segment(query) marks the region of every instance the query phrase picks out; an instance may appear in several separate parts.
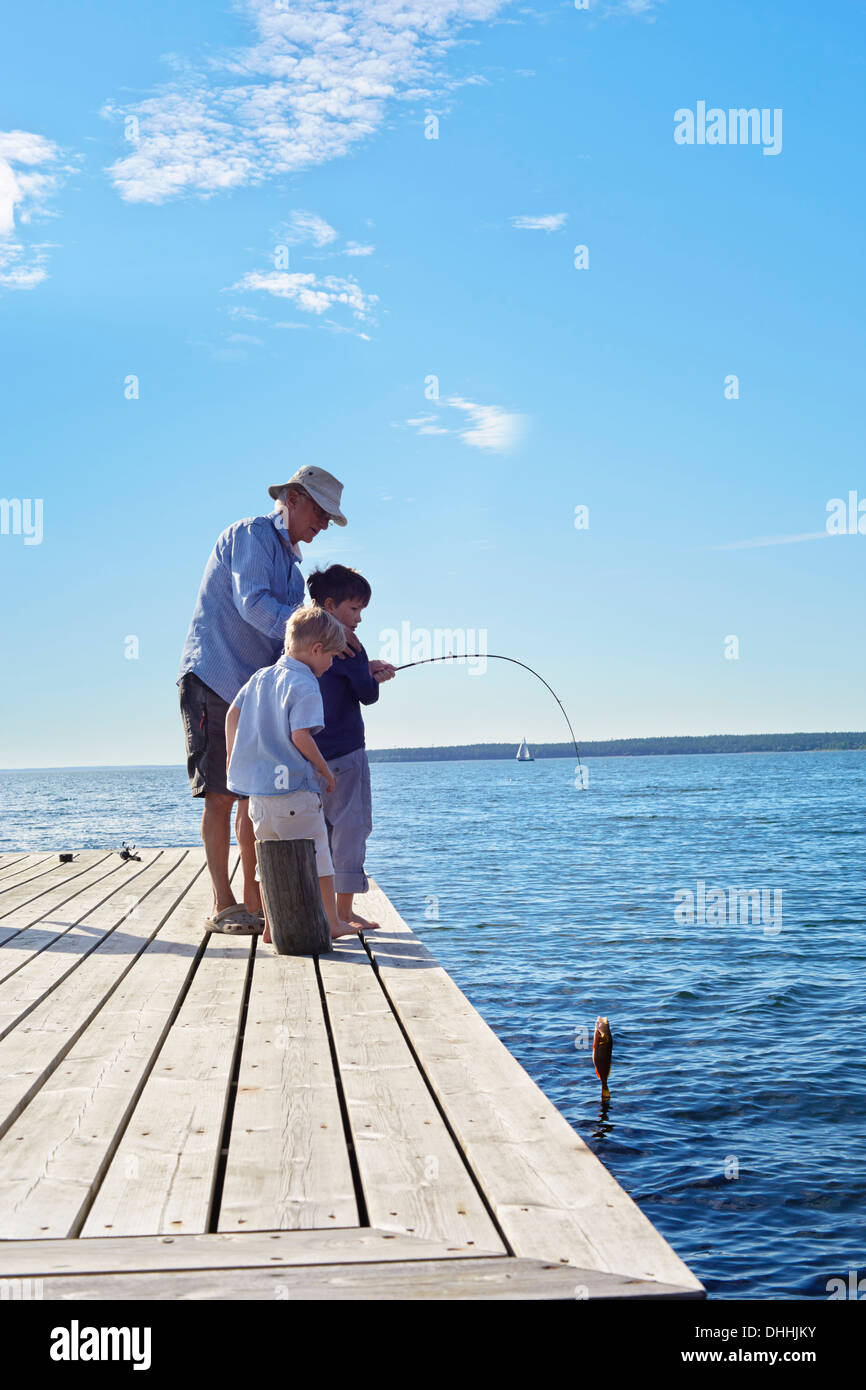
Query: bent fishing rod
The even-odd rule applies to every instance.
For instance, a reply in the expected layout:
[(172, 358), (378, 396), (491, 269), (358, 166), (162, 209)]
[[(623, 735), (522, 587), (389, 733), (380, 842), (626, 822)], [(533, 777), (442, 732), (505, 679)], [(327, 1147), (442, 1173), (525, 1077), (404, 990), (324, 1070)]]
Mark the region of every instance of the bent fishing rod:
[[(545, 679), (536, 671), (526, 664), (514, 658), (496, 654), (483, 653), (484, 658), (503, 660), (519, 666), (533, 674), (546, 687), (558, 704), (568, 726), (578, 763), (578, 767), (582, 770), (579, 751), (575, 736), (569, 719), (564, 707), (553, 689)], [(453, 661), (457, 659), (452, 652), (443, 656), (433, 657), (408, 663), (395, 667), (395, 671), (407, 669), (419, 665), (442, 661)], [(583, 776), (581, 780), (583, 786)]]

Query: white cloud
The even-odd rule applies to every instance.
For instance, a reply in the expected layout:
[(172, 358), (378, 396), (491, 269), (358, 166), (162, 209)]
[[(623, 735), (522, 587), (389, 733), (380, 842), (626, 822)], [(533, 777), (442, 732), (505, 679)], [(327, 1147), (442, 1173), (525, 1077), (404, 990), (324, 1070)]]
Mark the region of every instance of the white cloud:
[(513, 217), (511, 221), (513, 226), (520, 229), (541, 230), (548, 232), (559, 231), (565, 224), (568, 214), (564, 213), (536, 215), (524, 215)]
[(756, 548), (801, 542), (819, 539), (827, 539), (831, 534), (825, 530), (821, 531), (772, 537), (763, 537), (716, 545), (710, 548), (720, 550), (728, 550), (750, 548)]
[(43, 246), (27, 246), (17, 240), (0, 235), (0, 285), (4, 285), (8, 289), (32, 289), (50, 276), (46, 268), (47, 257)]
[(177, 78), (140, 102), (122, 108), (109, 101), (102, 111), (107, 117), (136, 118), (135, 137), (129, 152), (111, 166), (109, 173), (121, 197), (129, 201), (157, 203), (188, 192), (205, 195), (262, 181), (344, 156), (383, 125), (389, 102), (410, 99), (437, 82), (436, 66), (464, 25), (493, 19), (511, 0), (275, 0), (238, 0), (255, 32), (250, 46), (197, 64), (179, 57), (171, 63)]
[(62, 175), (69, 167), (58, 164), (62, 153), (56, 144), (37, 133), (16, 130), (0, 132), (0, 285), (12, 289), (31, 289), (47, 278), (46, 261), (51, 242), (32, 243), (22, 235), (21, 229), (33, 220), (51, 215), (48, 202), (58, 191)]
[(230, 306), (227, 311), (230, 317), (240, 319), (251, 322), (268, 322), (264, 317), (249, 310), (244, 306)]
[(526, 417), (497, 405), (485, 405), (454, 396), (446, 399), (443, 405), (464, 412), (469, 418), (469, 425), (451, 429), (441, 424), (439, 415), (431, 414), (408, 419), (404, 422), (421, 435), (433, 435), (454, 434), (466, 445), (497, 453), (508, 453), (519, 444), (525, 432)]
[(241, 343), (225, 347), (224, 343), (229, 341), (227, 335), (222, 335), (224, 341), (214, 342), (209, 339), (186, 339), (190, 346), (204, 350), (214, 361), (229, 362), (236, 362), (248, 360), (247, 344)]
[(338, 232), (316, 213), (296, 209), (291, 215), (288, 222), (277, 235), (290, 243), (312, 242), (317, 246), (327, 245), (337, 239)]
[(442, 435), (450, 433), (448, 429), (439, 425), (436, 421), (436, 416), (427, 416), (411, 418), (406, 421), (408, 425), (416, 429), (417, 433), (424, 435), (431, 435), (438, 434)]
[(471, 425), (457, 433), (464, 443), (487, 451), (508, 452), (518, 444), (524, 431), (525, 420), (522, 415), (510, 412), (499, 406), (478, 404), (458, 397), (450, 397), (447, 403), (469, 414)]
[(278, 245), (312, 244), (321, 253), (305, 252), (302, 258), (306, 260), (325, 259), (332, 255), (365, 256), (372, 255), (376, 249), (373, 245), (350, 240), (341, 248), (333, 246), (341, 234), (317, 213), (304, 210), (294, 210), (288, 220), (273, 232), (273, 238)]
[(606, 6), (605, 13), (622, 13), (634, 16), (645, 16), (653, 18), (660, 5), (666, 0), (611, 0)]
[(259, 272), (248, 272), (233, 288), (237, 290), (262, 291), (280, 299), (290, 300), (303, 312), (320, 315), (338, 304), (346, 305), (357, 320), (369, 319), (379, 298), (375, 295), (366, 295), (354, 279), (335, 276), (318, 276), (311, 272), (295, 272), (277, 271)]
[[(56, 163), (60, 153), (58, 147), (46, 138), (31, 132), (15, 130), (0, 132), (0, 234), (9, 235), (15, 231), (16, 221), (27, 223), (35, 213), (44, 210), (44, 201), (56, 191), (57, 179), (55, 175), (38, 172), (34, 166)], [(13, 169), (13, 165), (26, 167)]]
[(369, 334), (359, 331), (329, 319), (324, 321), (323, 327), (332, 332), (340, 334), (348, 333), (365, 341), (371, 341)]

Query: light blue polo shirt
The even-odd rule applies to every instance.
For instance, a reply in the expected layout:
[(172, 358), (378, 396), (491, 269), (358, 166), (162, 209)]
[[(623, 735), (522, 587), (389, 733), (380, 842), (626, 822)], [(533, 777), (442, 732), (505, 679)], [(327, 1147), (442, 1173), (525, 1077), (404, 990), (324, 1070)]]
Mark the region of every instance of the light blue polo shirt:
[(322, 700), (318, 681), (310, 668), (296, 659), (284, 654), (273, 665), (256, 671), (236, 695), (230, 707), (241, 710), (226, 782), (230, 790), (240, 795), (273, 796), (301, 790), (322, 791), (322, 781), (312, 764), (296, 748), (289, 737), (294, 730), (309, 729), (314, 735), (324, 727)]

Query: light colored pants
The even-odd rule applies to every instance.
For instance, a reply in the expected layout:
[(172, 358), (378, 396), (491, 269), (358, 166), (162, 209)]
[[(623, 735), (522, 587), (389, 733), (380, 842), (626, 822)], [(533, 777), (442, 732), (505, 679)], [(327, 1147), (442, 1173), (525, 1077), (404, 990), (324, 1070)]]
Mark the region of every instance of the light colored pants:
[(372, 803), (369, 765), (365, 749), (361, 748), (330, 761), (328, 765), (336, 780), (335, 790), (323, 795), (323, 807), (334, 865), (335, 891), (339, 893), (365, 893), (369, 885), (364, 870), (366, 841), (372, 829)]
[(315, 843), (317, 873), (319, 877), (331, 876), (334, 872), (321, 798), (317, 793), (306, 790), (271, 796), (249, 798), (249, 812), (256, 840), (276, 840), (313, 839)]

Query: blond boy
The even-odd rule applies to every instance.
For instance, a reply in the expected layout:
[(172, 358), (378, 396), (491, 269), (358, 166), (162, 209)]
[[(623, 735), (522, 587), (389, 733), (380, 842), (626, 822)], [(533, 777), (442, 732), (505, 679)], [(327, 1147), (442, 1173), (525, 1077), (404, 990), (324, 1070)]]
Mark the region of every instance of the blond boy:
[[(233, 793), (249, 796), (249, 812), (256, 840), (313, 839), (323, 904), (334, 938), (354, 932), (358, 929), (338, 916), (334, 887), (334, 874), (320, 790), (331, 791), (336, 783), (312, 736), (323, 728), (324, 720), (318, 677), (326, 671), (347, 642), (343, 626), (327, 612), (316, 606), (296, 609), (287, 623), (284, 652), (274, 665), (256, 671), (237, 694), (226, 716), (227, 784)], [(263, 941), (271, 941), (270, 927), (265, 918)]]

